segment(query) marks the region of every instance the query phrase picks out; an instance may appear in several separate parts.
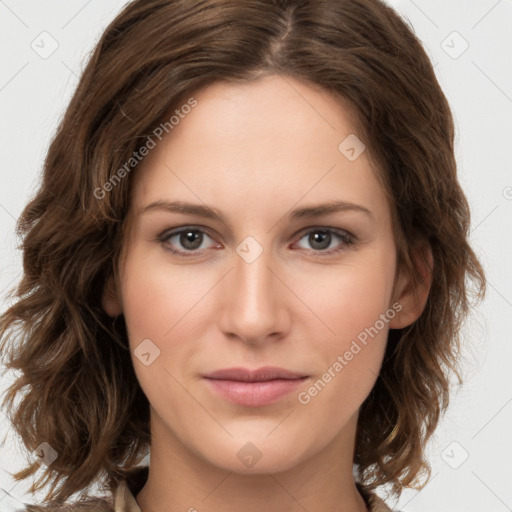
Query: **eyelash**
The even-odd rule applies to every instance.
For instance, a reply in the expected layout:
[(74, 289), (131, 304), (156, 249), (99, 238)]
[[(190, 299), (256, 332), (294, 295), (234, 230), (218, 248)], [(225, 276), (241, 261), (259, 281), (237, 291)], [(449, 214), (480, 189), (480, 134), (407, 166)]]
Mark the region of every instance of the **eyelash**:
[[(332, 255), (343, 251), (355, 243), (356, 238), (351, 234), (345, 231), (331, 228), (317, 227), (309, 228), (305, 231), (301, 231), (299, 241), (307, 235), (319, 232), (333, 234), (341, 239), (343, 243), (340, 247), (328, 250), (311, 250), (311, 251), (320, 255)], [(173, 254), (186, 257), (198, 256), (198, 250), (192, 251), (183, 251), (171, 248), (168, 241), (175, 236), (189, 231), (202, 233), (212, 238), (208, 231), (197, 226), (186, 226), (170, 231), (166, 231), (158, 236), (157, 241), (164, 245), (166, 250)]]

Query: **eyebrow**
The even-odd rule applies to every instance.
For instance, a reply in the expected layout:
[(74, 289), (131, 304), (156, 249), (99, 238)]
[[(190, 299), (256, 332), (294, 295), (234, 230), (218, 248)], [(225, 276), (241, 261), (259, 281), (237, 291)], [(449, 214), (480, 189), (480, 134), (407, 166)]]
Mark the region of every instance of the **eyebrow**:
[[(231, 225), (219, 210), (205, 205), (189, 203), (181, 201), (161, 201), (159, 200), (151, 203), (141, 209), (140, 214), (156, 210), (161, 210), (178, 213), (194, 215), (210, 219), (217, 220), (230, 228)], [(338, 212), (351, 211), (362, 213), (374, 221), (374, 215), (369, 209), (361, 205), (345, 201), (333, 201), (325, 203), (296, 209), (290, 212), (285, 216), (291, 220), (297, 220), (314, 218)]]

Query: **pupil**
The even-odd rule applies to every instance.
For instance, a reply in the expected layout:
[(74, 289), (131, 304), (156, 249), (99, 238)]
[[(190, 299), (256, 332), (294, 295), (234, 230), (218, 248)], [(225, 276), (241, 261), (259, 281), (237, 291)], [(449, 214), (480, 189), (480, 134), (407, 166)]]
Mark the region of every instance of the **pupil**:
[(324, 249), (328, 247), (329, 247), (330, 241), (330, 237), (329, 233), (325, 232), (317, 232), (313, 234), (312, 235), (313, 239), (312, 240), (312, 244), (314, 248), (314, 243), (320, 242), (320, 247), (317, 246), (318, 249)]
[[(199, 234), (197, 231), (188, 231), (182, 233), (180, 241), (185, 248), (193, 250), (197, 248), (201, 245), (200, 241), (201, 242)], [(199, 243), (194, 244), (194, 240), (196, 243), (199, 239)], [(191, 244), (192, 246), (189, 245)]]

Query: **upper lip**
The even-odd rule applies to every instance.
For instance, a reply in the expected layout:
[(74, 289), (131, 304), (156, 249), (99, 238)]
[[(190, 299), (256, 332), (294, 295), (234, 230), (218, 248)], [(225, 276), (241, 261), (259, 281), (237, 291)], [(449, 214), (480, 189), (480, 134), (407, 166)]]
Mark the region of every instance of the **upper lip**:
[(223, 380), (229, 380), (247, 382), (260, 382), (278, 379), (284, 379), (293, 380), (307, 377), (307, 375), (276, 367), (267, 366), (254, 370), (252, 370), (241, 367), (222, 369), (203, 375), (204, 378)]

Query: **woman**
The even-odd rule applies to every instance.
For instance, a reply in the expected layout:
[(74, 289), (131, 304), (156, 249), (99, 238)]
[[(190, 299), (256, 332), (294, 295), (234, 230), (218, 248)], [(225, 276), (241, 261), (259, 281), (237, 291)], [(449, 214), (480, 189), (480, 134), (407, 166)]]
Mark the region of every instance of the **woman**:
[[(46, 505), (28, 510), (52, 510), (96, 481), (103, 481), (109, 496), (66, 505), (61, 510), (155, 511), (160, 510), (390, 511), (374, 490), (387, 483), (396, 497), (430, 471), (423, 450), (448, 402), (449, 369), (455, 371), (459, 331), (470, 304), (466, 279), (473, 279), (480, 299), (485, 289), (484, 272), (468, 243), (469, 207), (456, 177), (451, 111), (420, 42), (395, 12), (380, 1), (356, 0), (137, 0), (127, 5), (105, 32), (92, 55), (47, 155), (41, 188), (20, 217), (25, 273), (14, 304), (1, 317), (2, 340), (19, 325), (22, 335), (12, 347), (8, 366), (22, 372), (5, 399), (14, 411), (12, 423), (35, 460), (15, 478), (27, 478), (42, 465), (46, 470), (34, 489), (52, 481)], [(149, 468), (139, 465), (151, 446)], [(23, 388), (25, 393), (14, 408), (14, 399)]]

